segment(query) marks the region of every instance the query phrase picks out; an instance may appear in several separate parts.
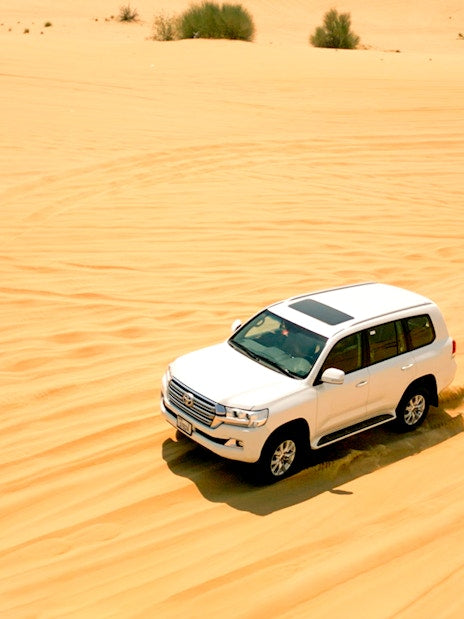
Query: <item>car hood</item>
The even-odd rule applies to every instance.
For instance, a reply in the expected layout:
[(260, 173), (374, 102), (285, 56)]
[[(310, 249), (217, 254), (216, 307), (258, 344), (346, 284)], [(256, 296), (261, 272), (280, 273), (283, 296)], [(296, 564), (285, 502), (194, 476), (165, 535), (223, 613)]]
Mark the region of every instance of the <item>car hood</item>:
[(304, 387), (304, 382), (281, 374), (260, 364), (234, 349), (227, 343), (222, 343), (189, 353), (179, 358), (171, 364), (172, 375), (190, 389), (214, 401), (227, 406), (233, 406), (249, 409), (257, 409), (265, 407), (270, 403)]

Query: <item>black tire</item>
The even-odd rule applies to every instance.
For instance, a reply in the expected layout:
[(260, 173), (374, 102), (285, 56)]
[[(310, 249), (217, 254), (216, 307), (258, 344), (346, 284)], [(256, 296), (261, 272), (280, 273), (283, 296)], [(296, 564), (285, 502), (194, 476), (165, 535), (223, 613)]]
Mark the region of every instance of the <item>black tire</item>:
[(268, 440), (263, 448), (260, 458), (254, 466), (255, 470), (255, 480), (259, 483), (269, 484), (274, 483), (295, 473), (299, 469), (302, 458), (302, 442), (293, 430), (286, 431), (281, 431), (271, 436)]
[(415, 429), (422, 424), (425, 419), (429, 409), (430, 403), (430, 397), (426, 389), (421, 386), (408, 388), (403, 396), (396, 410), (397, 417), (396, 422), (397, 429), (404, 432)]

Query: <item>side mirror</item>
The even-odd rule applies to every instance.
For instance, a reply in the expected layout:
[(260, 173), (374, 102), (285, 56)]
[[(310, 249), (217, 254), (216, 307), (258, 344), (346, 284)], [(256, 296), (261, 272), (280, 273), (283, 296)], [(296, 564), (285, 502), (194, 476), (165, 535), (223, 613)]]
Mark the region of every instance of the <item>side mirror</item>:
[(231, 332), (232, 334), (236, 332), (242, 325), (240, 319), (235, 319), (231, 326)]
[(334, 368), (327, 368), (323, 373), (321, 379), (322, 382), (330, 384), (343, 384), (345, 376), (345, 372), (341, 370)]

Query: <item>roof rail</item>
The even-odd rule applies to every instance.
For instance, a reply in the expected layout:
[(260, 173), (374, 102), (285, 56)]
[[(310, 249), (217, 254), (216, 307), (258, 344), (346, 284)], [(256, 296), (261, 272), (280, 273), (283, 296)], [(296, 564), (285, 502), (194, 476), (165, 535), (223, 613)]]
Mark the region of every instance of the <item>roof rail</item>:
[(396, 313), (418, 308), (426, 306), (433, 305), (433, 303), (429, 301), (429, 302), (425, 301), (425, 302), (420, 303), (406, 307), (402, 307), (391, 311), (366, 318), (350, 323), (350, 327), (352, 326), (361, 325), (372, 320), (377, 320), (377, 319), (390, 316)]

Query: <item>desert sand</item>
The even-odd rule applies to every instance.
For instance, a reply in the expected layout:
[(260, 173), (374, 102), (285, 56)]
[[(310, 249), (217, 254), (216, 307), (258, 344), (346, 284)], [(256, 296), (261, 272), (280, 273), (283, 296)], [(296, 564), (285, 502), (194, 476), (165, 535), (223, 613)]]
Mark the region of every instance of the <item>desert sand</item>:
[[(131, 24), (118, 23), (119, 2), (24, 0), (0, 4), (1, 81), (0, 184), (1, 353), (0, 428), (0, 611), (1, 619), (231, 617), (369, 617), (462, 617), (464, 612), (464, 357), (464, 240), (464, 38), (464, 9), (461, 1), (340, 1), (335, 8), (349, 12), (364, 49), (344, 51), (313, 49), (307, 39), (332, 4), (294, 0), (246, 0), (258, 30), (254, 43), (197, 40), (163, 43), (150, 40), (154, 14), (185, 9), (187, 1), (133, 0), (141, 21)], [(417, 433), (399, 436), (387, 427), (357, 436), (325, 452), (319, 463), (268, 489), (251, 485), (242, 467), (226, 462), (179, 438), (159, 415), (160, 378), (169, 362), (184, 352), (228, 338), (230, 324), (281, 298), (325, 287), (370, 280), (405, 286), (432, 298), (441, 307), (457, 345), (457, 378)]]

